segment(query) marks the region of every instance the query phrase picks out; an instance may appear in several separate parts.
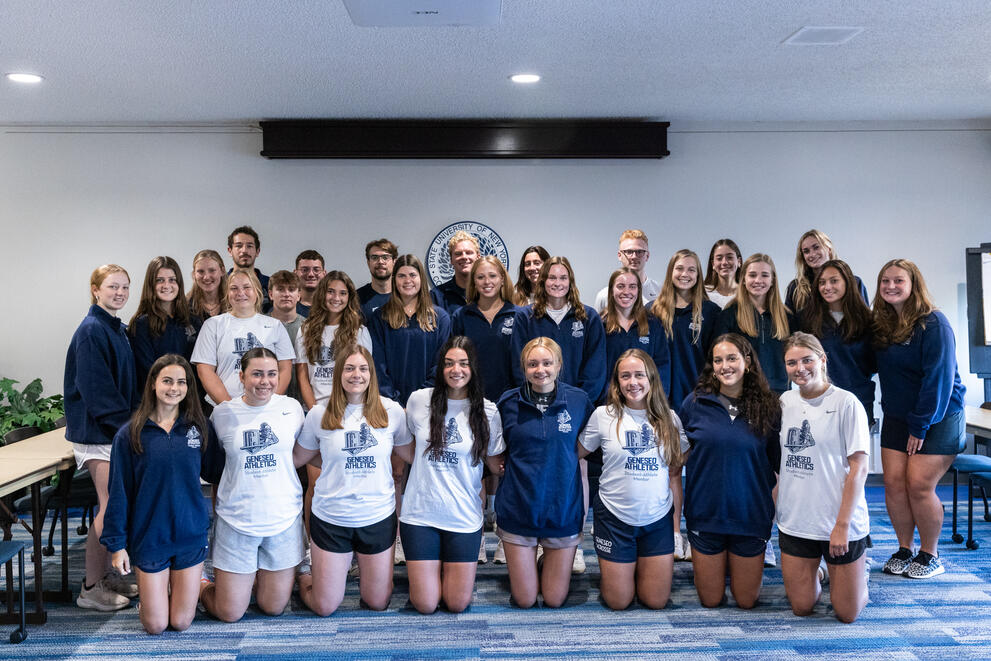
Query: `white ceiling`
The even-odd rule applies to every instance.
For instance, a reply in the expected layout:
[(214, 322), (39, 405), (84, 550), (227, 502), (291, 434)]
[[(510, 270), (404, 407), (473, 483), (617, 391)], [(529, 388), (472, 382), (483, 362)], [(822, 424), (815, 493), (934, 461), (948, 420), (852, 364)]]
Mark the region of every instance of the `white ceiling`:
[[(354, 26), (341, 0), (0, 0), (0, 72), (29, 71), (46, 76), (43, 84), (27, 88), (0, 79), (0, 124), (251, 123), (262, 119), (423, 117), (442, 118), (644, 117), (676, 123), (965, 120), (991, 120), (991, 4), (986, 0), (598, 0), (502, 0), (502, 23), (493, 27), (366, 28)], [(844, 46), (786, 46), (781, 43), (802, 26), (862, 26), (864, 31)], [(544, 77), (536, 86), (518, 86), (507, 80), (515, 72), (537, 72)]]

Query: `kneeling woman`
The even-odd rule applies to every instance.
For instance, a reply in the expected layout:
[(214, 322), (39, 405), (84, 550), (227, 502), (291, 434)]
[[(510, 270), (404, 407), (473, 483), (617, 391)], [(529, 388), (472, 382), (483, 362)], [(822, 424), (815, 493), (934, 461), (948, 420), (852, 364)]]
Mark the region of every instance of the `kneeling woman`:
[(870, 442), (868, 421), (863, 406), (855, 395), (832, 385), (827, 376), (826, 354), (819, 341), (809, 333), (794, 333), (784, 344), (784, 362), (789, 378), (799, 388), (782, 394), (781, 452), (784, 458), (780, 476), (777, 518), (782, 559), (782, 573), (786, 594), (796, 615), (810, 615), (821, 592), (817, 574), (820, 558), (825, 558), (830, 580), (830, 596), (836, 617), (843, 622), (854, 622), (866, 603), (868, 595), (865, 564), (869, 520), (864, 488)]
[(716, 338), (695, 390), (684, 402), (680, 415), (692, 451), (686, 464), (685, 515), (692, 556), (696, 588), (703, 607), (718, 607), (724, 602), (726, 575), (730, 576), (730, 590), (739, 608), (751, 608), (756, 604), (762, 583), (764, 551), (771, 532), (774, 509), (772, 495), (779, 458), (780, 405), (777, 396), (770, 390), (752, 346), (739, 334), (725, 334)]
[(380, 396), (372, 355), (364, 346), (352, 344), (343, 346), (335, 353), (333, 381), (327, 403), (314, 406), (308, 413), (294, 453), (298, 465), (312, 461), (322, 470), (315, 484), (310, 521), (312, 574), (302, 573), (298, 578), (300, 595), (306, 606), (319, 615), (327, 616), (335, 612), (343, 599), (352, 553), (356, 553), (360, 576), (360, 594), (363, 605), (374, 610), (384, 610), (389, 604), (393, 587), (393, 547), (397, 530), (395, 494), (391, 463), (395, 447), (410, 443), (404, 410), (396, 402)]
[(603, 451), (603, 469), (594, 508), (595, 546), (599, 558), (602, 597), (610, 608), (621, 610), (629, 606), (635, 596), (648, 608), (663, 608), (669, 599), (673, 572), (673, 490), (680, 498), (682, 457), (688, 446), (678, 416), (669, 408), (655, 364), (643, 350), (631, 349), (621, 354), (613, 371), (606, 405), (597, 408), (590, 419), (581, 441), (578, 455), (583, 456), (601, 447)]
[[(567, 598), (576, 548), (580, 545), (583, 516), (583, 492), (576, 444), (593, 410), (593, 405), (584, 391), (557, 380), (562, 368), (562, 353), (557, 343), (547, 337), (536, 337), (523, 346), (520, 358), (524, 375), (523, 386), (505, 392), (498, 405), (503, 425), (503, 440), (494, 445), (488, 461), (494, 474), (505, 474), (496, 493), (497, 535), (503, 540), (508, 566), (512, 599), (518, 607), (527, 608), (535, 604), (539, 591), (546, 606), (559, 608)], [(542, 563), (538, 564), (536, 552), (538, 543), (544, 548)]]
[(175, 354), (165, 354), (150, 366), (141, 404), (129, 423), (116, 434), (111, 455), (108, 504), (101, 541), (111, 552), (114, 569), (126, 575), (135, 567), (141, 604), (140, 617), (143, 626), (149, 634), (159, 634), (170, 626), (179, 632), (188, 628), (195, 615), (199, 594), (201, 573), (207, 550), (209, 514), (200, 486), (201, 458), (208, 445), (208, 427), (200, 406), (192, 368), (185, 358)]
[(420, 613), (433, 613), (442, 600), (448, 611), (462, 612), (471, 601), (482, 534), (483, 512), (481, 499), (483, 460), (490, 445), (498, 443), (502, 434), (500, 416), (494, 404), (483, 397), (483, 383), (477, 371), (477, 352), (471, 339), (455, 335), (445, 343), (439, 355), (434, 387), (414, 391), (407, 403), (408, 427), (416, 443), (397, 448), (397, 454), (412, 465), (400, 519), (400, 530), (408, 567), (410, 601)]
[(222, 467), (222, 474), (211, 468), (208, 480), (219, 483), (216, 493), (214, 546), (212, 552), (217, 584), (205, 584), (200, 598), (208, 611), (219, 619), (230, 622), (239, 620), (247, 610), (257, 578), (256, 601), (259, 609), (270, 615), (282, 614), (293, 589), (295, 570), (305, 556), (305, 541), (302, 520), (302, 490), (293, 460), (293, 449), (303, 423), (303, 410), (296, 400), (274, 393), (279, 384), (279, 361), (271, 350), (260, 346), (246, 351), (241, 360), (240, 379), (244, 395), (219, 404), (210, 416), (219, 441), (206, 452), (213, 465)]

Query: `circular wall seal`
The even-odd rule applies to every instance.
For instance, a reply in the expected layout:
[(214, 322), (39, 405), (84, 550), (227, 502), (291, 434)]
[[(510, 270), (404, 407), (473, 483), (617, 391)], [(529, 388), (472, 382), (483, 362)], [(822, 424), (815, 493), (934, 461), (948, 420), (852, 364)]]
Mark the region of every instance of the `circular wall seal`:
[(430, 280), (435, 287), (449, 280), (454, 277), (454, 269), (450, 262), (450, 256), (448, 250), (448, 241), (457, 231), (464, 231), (476, 237), (479, 243), (481, 256), (490, 255), (496, 256), (508, 270), (509, 266), (508, 251), (502, 238), (491, 228), (484, 224), (472, 221), (459, 221), (444, 228), (436, 235), (429, 245), (425, 261)]

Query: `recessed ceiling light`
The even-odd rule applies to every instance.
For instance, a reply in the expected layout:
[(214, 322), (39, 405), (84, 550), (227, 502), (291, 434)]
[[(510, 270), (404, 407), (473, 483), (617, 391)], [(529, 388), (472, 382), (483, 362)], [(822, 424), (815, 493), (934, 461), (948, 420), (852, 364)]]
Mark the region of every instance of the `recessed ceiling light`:
[(538, 82), (541, 78), (538, 74), (516, 74), (509, 77), (515, 83), (525, 84), (529, 84)]
[(42, 82), (43, 77), (39, 75), (27, 73), (8, 73), (6, 76), (8, 80), (20, 83), (29, 83), (33, 84)]

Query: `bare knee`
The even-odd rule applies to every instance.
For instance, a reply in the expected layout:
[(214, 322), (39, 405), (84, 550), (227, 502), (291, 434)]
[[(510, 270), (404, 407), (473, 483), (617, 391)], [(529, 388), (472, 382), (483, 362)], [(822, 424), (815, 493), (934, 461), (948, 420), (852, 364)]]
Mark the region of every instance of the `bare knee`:
[(155, 635), (160, 635), (167, 627), (169, 623), (167, 617), (163, 616), (147, 616), (142, 613), (141, 621), (143, 627), (148, 634)]
[(749, 610), (755, 607), (758, 601), (756, 597), (750, 597), (746, 597), (738, 598), (734, 597), (738, 607), (745, 610)]
[(451, 597), (445, 599), (445, 606), (448, 611), (452, 613), (460, 613), (467, 609), (470, 604), (471, 600), (470, 596), (466, 597)]
[(194, 614), (175, 615), (171, 616), (170, 627), (176, 631), (185, 631), (190, 627), (194, 618)]
[(515, 606), (524, 609), (528, 609), (534, 607), (536, 603), (537, 597), (535, 592), (528, 591), (522, 592), (512, 591), (512, 599)]
[(321, 617), (328, 617), (334, 613), (340, 605), (339, 601), (335, 602), (328, 600), (320, 600), (310, 604), (310, 609), (317, 615)]
[(632, 597), (611, 595), (603, 593), (603, 600), (608, 607), (613, 610), (624, 610), (629, 607), (632, 602)]
[(545, 594), (543, 603), (545, 607), (554, 608), (559, 608), (563, 605), (566, 600), (566, 595), (561, 596), (557, 595), (547, 596)]
[(792, 602), (791, 607), (793, 614), (799, 617), (805, 617), (810, 616), (813, 612), (813, 605), (805, 604), (801, 604)]
[(439, 603), (439, 599), (433, 599), (410, 595), (410, 601), (417, 611), (422, 614), (432, 614), (437, 610)]
[(650, 596), (638, 595), (638, 599), (641, 605), (650, 609), (657, 610), (665, 608), (669, 600), (669, 594), (657, 595)]
[(368, 609), (374, 611), (383, 611), (388, 608), (391, 598), (391, 594), (384, 597), (375, 597), (368, 599), (362, 599), (363, 605)]
[(257, 605), (259, 609), (265, 614), (271, 616), (278, 616), (283, 613), (288, 602), (278, 603), (274, 601), (262, 600), (258, 600)]

